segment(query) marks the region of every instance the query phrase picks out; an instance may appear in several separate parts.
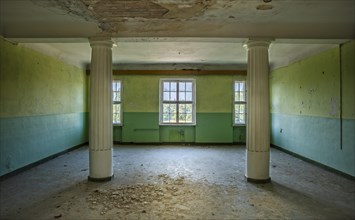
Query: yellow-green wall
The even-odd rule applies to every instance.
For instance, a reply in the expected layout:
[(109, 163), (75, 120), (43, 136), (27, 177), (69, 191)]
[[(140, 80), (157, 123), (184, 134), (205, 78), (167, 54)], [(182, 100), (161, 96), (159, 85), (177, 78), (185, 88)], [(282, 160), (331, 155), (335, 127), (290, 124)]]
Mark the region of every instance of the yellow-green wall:
[(87, 131), (87, 77), (85, 71), (51, 57), (42, 54), (20, 45), (14, 45), (0, 38), (0, 176), (32, 163), (68, 149), (74, 146), (87, 142), (88, 138)]
[[(196, 74), (188, 75), (184, 74), (180, 75), (170, 75), (140, 74), (138, 70), (136, 73), (121, 75), (114, 75), (114, 79), (121, 80), (123, 87), (123, 104), (123, 127), (114, 126), (114, 140), (125, 142), (142, 142), (146, 143), (167, 142), (186, 142), (209, 143), (222, 143), (245, 142), (245, 127), (233, 127), (232, 117), (233, 105), (233, 82), (236, 80), (242, 80), (247, 77), (244, 75), (217, 74), (211, 75), (202, 75)], [(163, 78), (190, 78), (196, 80), (196, 126), (159, 126), (159, 81)]]
[(355, 119), (355, 40), (347, 43), (341, 46), (341, 56), (342, 60), (341, 64), (342, 76), (342, 117), (345, 119)]
[(355, 119), (354, 115), (355, 89), (355, 70), (354, 65), (355, 59), (354, 52), (355, 54), (354, 40), (353, 40), (337, 47), (279, 69), (273, 71), (270, 75), (271, 119), (271, 139), (273, 144), (292, 152), (330, 167), (353, 176), (355, 176)]

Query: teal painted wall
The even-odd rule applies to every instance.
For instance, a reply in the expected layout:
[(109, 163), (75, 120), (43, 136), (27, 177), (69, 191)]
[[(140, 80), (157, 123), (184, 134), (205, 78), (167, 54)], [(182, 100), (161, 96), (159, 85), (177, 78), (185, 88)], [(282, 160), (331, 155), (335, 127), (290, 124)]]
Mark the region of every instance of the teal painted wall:
[(19, 45), (13, 45), (0, 38), (0, 176), (70, 148), (88, 141), (87, 84), (87, 77), (85, 71), (71, 65), (66, 64), (54, 58), (39, 53)]
[[(137, 71), (137, 74), (123, 75), (114, 75), (114, 79), (121, 80), (123, 87), (123, 101), (122, 105), (123, 111), (123, 127), (114, 126), (114, 141), (119, 141), (131, 143), (169, 143), (174, 142), (185, 143), (222, 143), (245, 142), (245, 126), (233, 127), (232, 122), (232, 113), (233, 107), (232, 103), (233, 97), (233, 82), (236, 80), (243, 80), (247, 76), (239, 75), (150, 75), (139, 74)], [(196, 80), (196, 126), (159, 126), (159, 80), (162, 78), (192, 78)]]
[(232, 112), (229, 113), (198, 113), (196, 117), (197, 117), (196, 133), (196, 142), (201, 143), (233, 143), (233, 139)]
[(355, 70), (354, 66), (355, 60), (355, 51), (354, 40), (336, 48), (330, 49), (317, 55), (308, 58), (290, 65), (273, 71), (270, 75), (271, 117), (271, 143), (292, 152), (340, 171), (350, 175), (355, 176), (355, 121), (354, 113), (355, 91)]
[(162, 126), (159, 128), (160, 132), (160, 142), (165, 143), (170, 143), (174, 142), (183, 143), (191, 143), (195, 142), (195, 127), (193, 126)]

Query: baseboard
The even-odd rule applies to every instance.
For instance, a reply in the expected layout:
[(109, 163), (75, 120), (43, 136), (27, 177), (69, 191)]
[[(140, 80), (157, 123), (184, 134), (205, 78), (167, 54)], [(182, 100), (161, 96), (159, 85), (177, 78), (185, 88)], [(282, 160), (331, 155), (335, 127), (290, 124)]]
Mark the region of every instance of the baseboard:
[(30, 169), (34, 167), (44, 163), (57, 157), (74, 150), (86, 145), (88, 145), (88, 141), (84, 143), (80, 144), (55, 154), (42, 159), (33, 163), (27, 165), (5, 174), (1, 176), (0, 177), (0, 181), (2, 181), (8, 178), (13, 176)]
[(316, 166), (326, 170), (344, 177), (351, 180), (355, 181), (355, 176), (353, 176), (349, 174), (343, 172), (333, 168), (325, 165), (321, 163), (310, 159), (298, 154), (273, 144), (271, 144), (271, 148), (272, 147), (279, 150), (291, 155), (297, 158), (312, 164)]
[(238, 142), (228, 143), (205, 143), (187, 142), (143, 142), (126, 142), (114, 141), (113, 144), (118, 145), (156, 145), (161, 146), (168, 145), (187, 146), (212, 146), (210, 145), (219, 146), (223, 146), (240, 145), (245, 145), (245, 143)]

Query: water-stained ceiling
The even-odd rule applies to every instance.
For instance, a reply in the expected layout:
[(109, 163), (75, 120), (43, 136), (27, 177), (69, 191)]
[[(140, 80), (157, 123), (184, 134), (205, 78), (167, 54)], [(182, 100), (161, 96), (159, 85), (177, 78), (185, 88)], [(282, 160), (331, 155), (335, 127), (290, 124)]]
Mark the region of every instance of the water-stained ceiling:
[(84, 37), (99, 35), (107, 35), (115, 37), (229, 37), (238, 38), (266, 36), (277, 38), (354, 38), (354, 0), (244, 0), (1, 0), (1, 35), (8, 37)]
[[(318, 50), (334, 46), (334, 43), (344, 42), (344, 39), (354, 39), (354, 14), (355, 0), (349, 0), (0, 0), (0, 34), (6, 38), (19, 42), (41, 43), (41, 46), (30, 45), (37, 48), (56, 48), (58, 54), (64, 54), (70, 50), (80, 49), (78, 42), (93, 36), (110, 36), (120, 43), (114, 52), (124, 48), (128, 48), (123, 55), (135, 60), (120, 60), (124, 62), (157, 62), (162, 61), (157, 54), (164, 54), (169, 51), (170, 60), (188, 60), (192, 62), (207, 63), (211, 62), (222, 63), (234, 59), (237, 64), (245, 62), (245, 54), (241, 41), (251, 37), (269, 37), (275, 39), (271, 51), (271, 55), (281, 57), (270, 57), (275, 60), (283, 58), (291, 60), (302, 55), (312, 53), (295, 46), (300, 45), (309, 45), (309, 39), (320, 39), (320, 41), (313, 40), (314, 45), (308, 48)], [(70, 47), (57, 46), (64, 41), (71, 43)], [(284, 48), (294, 48), (292, 55), (281, 52), (290, 50)], [(225, 46), (233, 41), (237, 42), (236, 47)], [(193, 59), (189, 56), (191, 49), (195, 49)], [(135, 41), (143, 44), (138, 47), (132, 46)], [(151, 47), (157, 49), (152, 55), (149, 51)], [(176, 47), (181, 41), (181, 48)], [(134, 54), (145, 54), (140, 57)], [(190, 45), (189, 49), (182, 45)], [(226, 59), (229, 53), (231, 59)], [(160, 43), (162, 47), (155, 47)], [(148, 51), (135, 51), (144, 49)], [(185, 53), (186, 57), (181, 58)]]

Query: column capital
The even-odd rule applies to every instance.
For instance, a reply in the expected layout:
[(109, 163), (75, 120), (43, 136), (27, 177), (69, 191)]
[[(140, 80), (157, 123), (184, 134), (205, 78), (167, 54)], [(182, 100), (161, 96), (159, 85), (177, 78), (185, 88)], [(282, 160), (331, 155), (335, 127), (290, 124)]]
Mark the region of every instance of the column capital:
[(106, 47), (111, 48), (112, 48), (112, 47), (114, 43), (110, 37), (91, 37), (90, 39), (89, 37), (89, 42), (91, 47), (98, 46)]
[(256, 47), (262, 47), (269, 48), (269, 46), (274, 39), (272, 38), (249, 38), (248, 41), (243, 44), (244, 47), (248, 49)]

